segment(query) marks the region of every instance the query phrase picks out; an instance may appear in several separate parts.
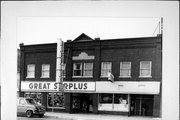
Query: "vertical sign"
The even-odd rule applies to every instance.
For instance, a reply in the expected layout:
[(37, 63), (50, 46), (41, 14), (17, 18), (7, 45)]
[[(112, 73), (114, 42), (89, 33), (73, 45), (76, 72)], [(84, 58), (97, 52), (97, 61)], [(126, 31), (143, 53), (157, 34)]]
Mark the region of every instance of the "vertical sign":
[[(57, 59), (56, 64), (56, 82), (61, 84), (61, 86), (62, 86), (63, 78), (63, 67), (64, 63), (63, 65), (64, 59), (64, 48), (63, 41), (60, 39), (58, 39), (57, 46), (57, 57), (56, 61)], [(63, 90), (63, 87), (61, 87), (60, 86), (60, 90)]]

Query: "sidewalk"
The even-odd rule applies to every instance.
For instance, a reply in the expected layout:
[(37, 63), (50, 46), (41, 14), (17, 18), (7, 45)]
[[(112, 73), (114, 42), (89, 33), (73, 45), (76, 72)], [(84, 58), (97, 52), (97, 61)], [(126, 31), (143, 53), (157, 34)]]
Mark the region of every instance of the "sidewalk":
[(46, 111), (45, 116), (58, 118), (62, 118), (66, 120), (162, 120), (159, 118), (146, 117), (140, 116), (129, 116), (131, 117), (120, 115), (115, 115), (99, 114), (88, 114), (72, 113), (74, 114), (66, 113), (51, 112), (47, 112)]

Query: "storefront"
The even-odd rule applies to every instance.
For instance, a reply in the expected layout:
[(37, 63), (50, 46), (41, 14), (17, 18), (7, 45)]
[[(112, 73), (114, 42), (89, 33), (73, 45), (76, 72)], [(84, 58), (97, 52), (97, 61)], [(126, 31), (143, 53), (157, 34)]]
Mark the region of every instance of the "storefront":
[[(66, 108), (68, 107), (70, 108), (69, 112), (74, 113), (102, 113), (123, 114), (128, 115), (149, 116), (153, 116), (154, 106), (155, 101), (154, 96), (159, 94), (160, 82), (113, 82), (115, 83), (107, 82), (95, 82), (63, 82), (64, 88), (64, 92), (58, 91), (58, 84), (54, 82), (21, 82), (21, 90), (24, 91), (24, 97), (30, 97), (34, 99), (38, 102), (46, 106), (47, 110), (56, 111), (67, 111)], [(65, 101), (70, 101), (70, 106), (67, 106)], [(70, 94), (70, 98), (66, 98), (66, 94)], [(103, 87), (106, 86), (106, 89)]]

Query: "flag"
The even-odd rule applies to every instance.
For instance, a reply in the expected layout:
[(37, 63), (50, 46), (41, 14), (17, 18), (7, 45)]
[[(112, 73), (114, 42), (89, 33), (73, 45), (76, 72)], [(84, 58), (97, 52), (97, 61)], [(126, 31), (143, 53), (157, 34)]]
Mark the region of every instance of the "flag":
[(110, 80), (113, 84), (114, 80), (114, 75), (110, 72), (108, 72), (108, 80)]

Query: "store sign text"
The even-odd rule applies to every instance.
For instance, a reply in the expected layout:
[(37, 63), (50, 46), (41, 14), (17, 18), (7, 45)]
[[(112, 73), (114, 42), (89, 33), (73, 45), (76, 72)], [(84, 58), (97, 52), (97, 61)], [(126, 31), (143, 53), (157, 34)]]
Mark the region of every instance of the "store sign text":
[(55, 90), (59, 90), (63, 88), (65, 90), (69, 91), (73, 90), (84, 91), (95, 91), (95, 82), (63, 82), (63, 84), (54, 82), (21, 82), (21, 90), (24, 91), (22, 90), (28, 91), (28, 90), (32, 91), (33, 90), (42, 91), (42, 90), (46, 91), (50, 90), (51, 91)]

